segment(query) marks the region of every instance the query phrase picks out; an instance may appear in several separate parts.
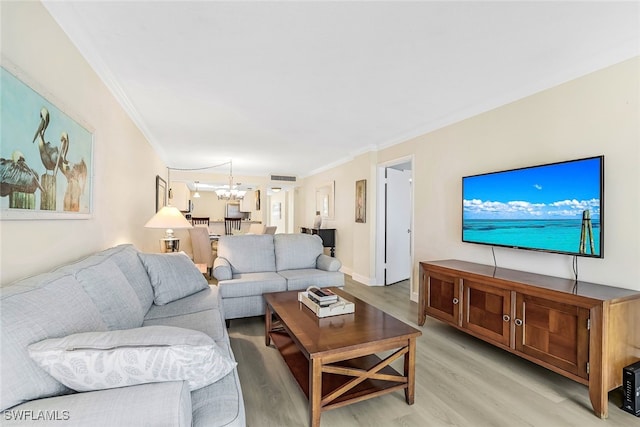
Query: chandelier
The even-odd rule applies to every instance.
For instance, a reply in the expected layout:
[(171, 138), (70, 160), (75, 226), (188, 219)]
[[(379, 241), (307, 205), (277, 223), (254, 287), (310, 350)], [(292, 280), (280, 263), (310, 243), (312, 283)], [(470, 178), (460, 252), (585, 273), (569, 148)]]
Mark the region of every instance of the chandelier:
[(194, 198), (199, 198), (201, 197), (198, 191), (198, 185), (199, 181), (195, 181), (195, 193), (193, 195)]
[(231, 160), (228, 162), (230, 167), (229, 178), (229, 184), (223, 188), (219, 189), (215, 191), (219, 200), (242, 200), (246, 193), (246, 191), (237, 189), (237, 186), (234, 186), (233, 180), (232, 169), (232, 162)]

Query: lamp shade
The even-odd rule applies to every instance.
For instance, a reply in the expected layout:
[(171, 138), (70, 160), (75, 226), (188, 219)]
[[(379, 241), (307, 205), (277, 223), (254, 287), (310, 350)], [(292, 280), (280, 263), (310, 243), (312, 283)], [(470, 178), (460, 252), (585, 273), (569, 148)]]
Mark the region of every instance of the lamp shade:
[(145, 225), (146, 228), (180, 229), (183, 228), (192, 228), (192, 225), (176, 207), (168, 205), (161, 208)]

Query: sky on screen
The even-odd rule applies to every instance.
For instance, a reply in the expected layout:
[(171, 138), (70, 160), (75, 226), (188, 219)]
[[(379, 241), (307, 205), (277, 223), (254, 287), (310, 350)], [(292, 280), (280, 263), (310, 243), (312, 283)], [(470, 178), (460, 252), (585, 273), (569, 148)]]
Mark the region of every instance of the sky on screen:
[(600, 158), (584, 160), (488, 174), (465, 178), (463, 183), (464, 215), (465, 219), (580, 219), (584, 210), (589, 209), (593, 219), (600, 216)]

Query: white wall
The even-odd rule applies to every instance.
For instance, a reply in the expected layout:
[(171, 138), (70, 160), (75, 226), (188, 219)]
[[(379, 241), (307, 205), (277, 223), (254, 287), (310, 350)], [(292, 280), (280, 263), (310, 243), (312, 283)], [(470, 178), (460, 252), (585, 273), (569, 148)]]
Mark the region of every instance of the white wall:
[[(356, 157), (353, 161), (301, 180), (301, 187), (296, 190), (296, 216), (297, 225), (311, 227), (315, 218), (316, 206), (316, 188), (321, 187), (333, 180), (335, 188), (334, 206), (335, 214), (334, 219), (323, 220), (323, 228), (336, 228), (336, 256), (343, 264), (343, 271), (354, 276), (356, 280), (369, 284), (373, 284), (375, 275), (373, 258), (375, 258), (375, 199), (373, 195), (376, 183), (375, 165), (377, 157), (376, 153), (366, 153)], [(355, 182), (362, 179), (367, 179), (367, 202), (366, 223), (355, 223)]]
[(39, 2), (4, 2), (0, 2), (2, 64), (71, 116), (79, 118), (94, 130), (94, 157), (93, 218), (86, 220), (54, 220), (0, 221), (0, 283), (6, 284), (16, 279), (49, 270), (53, 267), (119, 243), (134, 243), (140, 250), (157, 251), (161, 230), (144, 229), (144, 224), (155, 212), (155, 175), (164, 175), (165, 167), (152, 148), (111, 94), (44, 8)]
[(200, 197), (198, 198), (193, 197), (193, 192), (190, 193), (190, 197), (192, 204), (192, 215), (196, 217), (209, 217), (211, 221), (223, 221), (226, 214), (226, 205), (227, 201), (222, 200), (218, 200), (216, 193), (208, 191), (199, 191)]
[[(336, 180), (336, 218), (333, 223), (338, 229), (337, 254), (349, 272), (370, 282), (375, 258), (365, 245), (375, 245), (374, 232), (368, 225), (363, 228), (353, 220), (354, 181), (369, 176), (374, 186), (371, 163), (381, 163), (407, 156), (414, 155), (414, 278), (419, 261), (453, 258), (488, 264), (493, 263), (490, 247), (461, 243), (461, 176), (604, 154), (605, 161), (604, 259), (579, 258), (580, 280), (640, 290), (640, 227), (637, 222), (640, 208), (640, 58), (635, 58), (466, 120), (371, 154), (369, 163), (361, 156), (348, 163), (305, 179), (303, 188), (298, 191), (305, 202), (304, 213), (297, 216), (310, 222), (313, 217), (312, 193), (315, 186), (331, 177)], [(572, 277), (570, 256), (496, 248), (498, 266), (563, 277)], [(369, 186), (367, 223), (374, 204), (375, 192)]]

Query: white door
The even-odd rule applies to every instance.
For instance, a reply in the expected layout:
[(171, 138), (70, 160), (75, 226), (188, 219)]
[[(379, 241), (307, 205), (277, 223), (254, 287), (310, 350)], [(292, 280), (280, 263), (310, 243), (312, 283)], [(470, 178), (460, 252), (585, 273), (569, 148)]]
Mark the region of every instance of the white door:
[(385, 254), (386, 264), (385, 285), (395, 283), (410, 278), (411, 261), (410, 252), (411, 198), (411, 170), (402, 171), (390, 168), (386, 168), (387, 179), (386, 184), (386, 234)]

